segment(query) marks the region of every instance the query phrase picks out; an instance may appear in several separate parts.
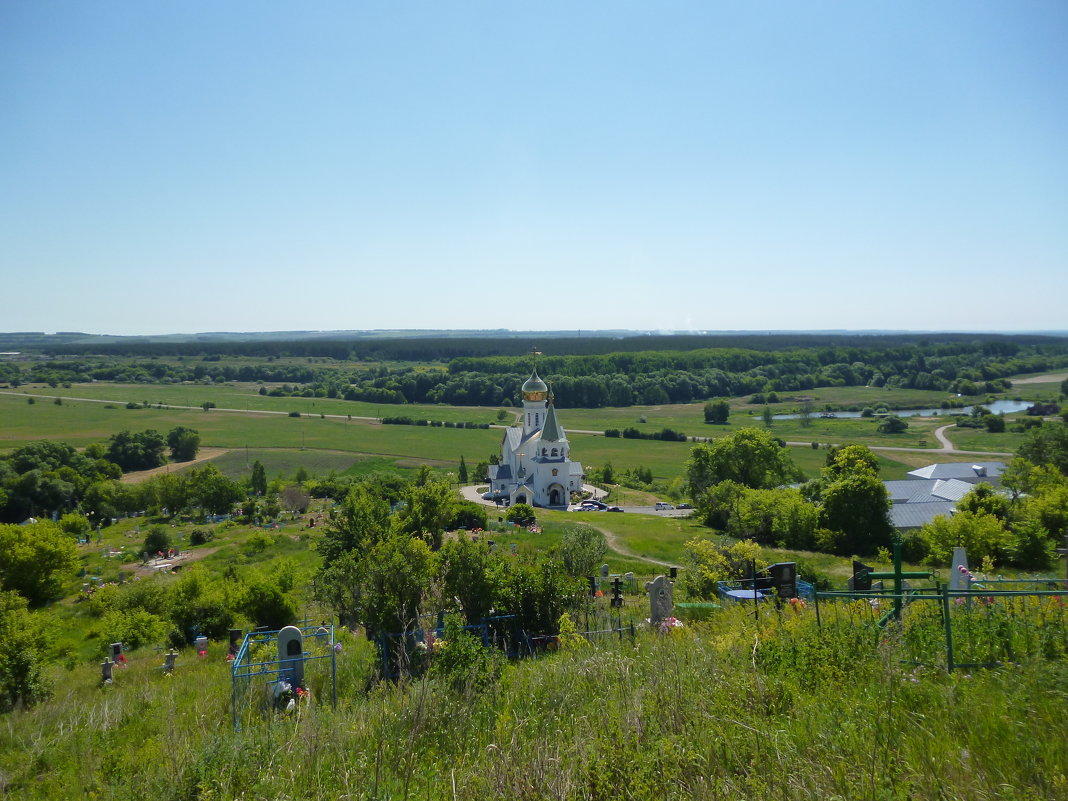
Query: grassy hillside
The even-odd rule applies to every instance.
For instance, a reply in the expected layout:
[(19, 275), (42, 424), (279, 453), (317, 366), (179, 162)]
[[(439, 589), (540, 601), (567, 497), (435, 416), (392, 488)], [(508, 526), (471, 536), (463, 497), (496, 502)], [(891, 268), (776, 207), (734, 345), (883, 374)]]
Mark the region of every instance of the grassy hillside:
[(339, 708), (331, 710), (325, 676), (312, 676), (313, 698), (291, 715), (266, 711), (238, 733), (231, 731), (229, 667), (215, 647), (205, 661), (183, 652), (173, 677), (163, 676), (155, 653), (135, 654), (110, 686), (98, 686), (99, 669), (85, 665), (61, 672), (54, 700), (4, 717), (0, 730), (0, 777), (8, 797), (24, 799), (127, 798), (175, 799), (711, 799), (728, 798), (968, 800), (1068, 798), (1068, 755), (1063, 710), (1068, 697), (1068, 663), (1040, 660), (966, 675), (903, 665), (897, 641), (856, 626), (816, 629), (809, 611), (753, 621), (747, 610), (722, 613), (714, 624), (676, 630), (668, 636), (640, 629), (636, 639), (610, 640), (515, 663), (481, 689), (444, 675), (392, 684), (372, 682), (375, 659), (368, 643), (344, 634), (338, 664)]

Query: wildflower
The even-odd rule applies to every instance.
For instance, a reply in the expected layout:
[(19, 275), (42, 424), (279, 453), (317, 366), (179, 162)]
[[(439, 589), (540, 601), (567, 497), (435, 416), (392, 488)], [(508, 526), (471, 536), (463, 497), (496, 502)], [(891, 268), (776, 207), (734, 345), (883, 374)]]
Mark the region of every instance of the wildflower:
[(669, 617), (662, 620), (659, 629), (660, 633), (665, 634), (675, 628), (679, 628), (683, 627), (683, 623), (675, 617)]

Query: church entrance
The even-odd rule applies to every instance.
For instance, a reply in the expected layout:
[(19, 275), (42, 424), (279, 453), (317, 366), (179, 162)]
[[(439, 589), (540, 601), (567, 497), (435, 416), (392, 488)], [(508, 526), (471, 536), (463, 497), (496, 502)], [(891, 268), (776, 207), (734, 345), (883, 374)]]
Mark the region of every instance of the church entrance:
[(548, 505), (551, 507), (563, 507), (567, 505), (567, 500), (568, 496), (564, 487), (561, 484), (557, 483), (549, 486), (547, 490)]
[(559, 490), (554, 488), (550, 493), (549, 500), (549, 504), (552, 506), (557, 506), (561, 505), (560, 493)]
[(525, 495), (521, 494), (516, 497), (516, 503), (527, 503), (527, 500)]

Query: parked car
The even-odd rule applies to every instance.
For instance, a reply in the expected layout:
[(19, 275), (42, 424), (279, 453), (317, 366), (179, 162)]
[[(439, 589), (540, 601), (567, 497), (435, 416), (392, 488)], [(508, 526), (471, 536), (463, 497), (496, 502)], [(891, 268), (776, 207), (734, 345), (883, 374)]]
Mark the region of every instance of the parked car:
[(580, 508), (589, 508), (595, 510), (602, 511), (607, 509), (608, 505), (602, 502), (592, 499), (588, 499), (581, 502)]
[(694, 509), (692, 505), (688, 503), (681, 503), (677, 505), (677, 509), (684, 510), (689, 510)]
[(606, 511), (611, 512), (624, 512), (624, 511), (621, 507), (617, 506), (609, 506)]
[(655, 502), (655, 510), (660, 511), (672, 510), (675, 508), (672, 504), (664, 502)]

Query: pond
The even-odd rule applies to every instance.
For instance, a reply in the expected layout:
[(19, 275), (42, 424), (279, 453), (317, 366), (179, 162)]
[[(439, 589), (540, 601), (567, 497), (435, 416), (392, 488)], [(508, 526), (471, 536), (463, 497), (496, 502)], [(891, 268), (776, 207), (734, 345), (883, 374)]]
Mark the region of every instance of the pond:
[[(948, 409), (932, 408), (905, 410), (894, 410), (892, 413), (900, 417), (969, 415), (975, 406), (964, 406), (966, 407)], [(995, 414), (1006, 414), (1023, 412), (1035, 403), (1031, 401), (999, 400), (988, 404), (980, 404)], [(829, 413), (813, 410), (811, 418), (819, 418), (821, 414), (832, 415), (836, 418), (860, 418), (863, 413), (854, 411), (838, 411)], [(771, 417), (776, 420), (799, 419), (801, 414), (776, 414)]]

